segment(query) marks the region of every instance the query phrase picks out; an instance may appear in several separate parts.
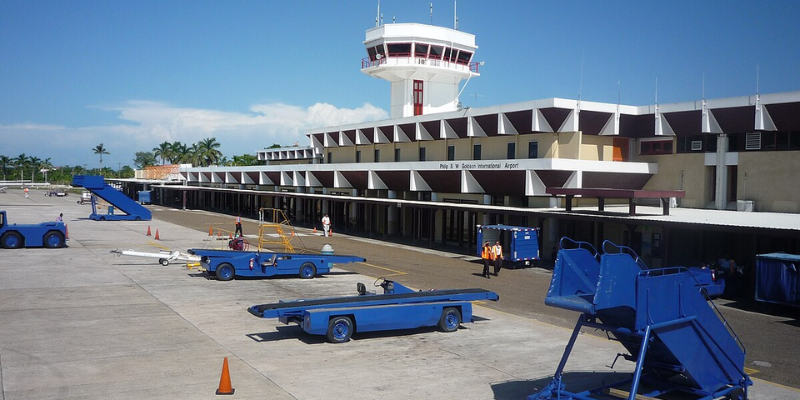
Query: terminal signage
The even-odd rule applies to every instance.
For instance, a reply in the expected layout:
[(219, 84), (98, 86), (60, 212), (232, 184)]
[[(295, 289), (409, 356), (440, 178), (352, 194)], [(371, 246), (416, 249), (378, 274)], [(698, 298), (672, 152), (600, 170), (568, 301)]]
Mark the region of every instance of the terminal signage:
[(491, 170), (518, 169), (520, 168), (519, 163), (503, 162), (448, 162), (444, 163), (439, 163), (439, 170)]

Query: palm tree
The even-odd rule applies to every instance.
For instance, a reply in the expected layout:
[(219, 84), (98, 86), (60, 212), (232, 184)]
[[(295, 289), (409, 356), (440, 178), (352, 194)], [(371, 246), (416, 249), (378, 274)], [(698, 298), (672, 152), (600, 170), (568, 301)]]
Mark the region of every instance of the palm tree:
[(29, 160), (31, 167), (31, 183), (35, 182), (35, 173), (36, 171), (40, 166), (42, 160), (37, 157), (31, 156), (30, 155)]
[(191, 158), (190, 150), (188, 146), (178, 141), (171, 143), (171, 162), (174, 164), (183, 163), (187, 161)]
[(94, 154), (99, 154), (100, 156), (100, 168), (102, 171), (103, 155), (106, 154), (111, 154), (104, 148), (103, 143), (98, 144), (93, 150)]
[(165, 141), (157, 147), (152, 150), (155, 156), (161, 159), (162, 166), (168, 160), (172, 162), (171, 158), (173, 157), (173, 145), (166, 141)]
[(201, 166), (217, 165), (222, 157), (222, 153), (217, 149), (220, 147), (220, 143), (215, 140), (217, 139), (212, 137), (201, 140), (198, 144), (198, 161)]
[(24, 170), (25, 167), (28, 162), (28, 156), (23, 153), (13, 160), (20, 169), (20, 181), (22, 181), (23, 180)]
[(54, 167), (51, 163), (51, 158), (47, 158), (41, 161), (41, 168), (44, 172), (44, 178), (46, 184), (48, 180), (48, 178), (47, 180), (48, 172)]
[(2, 166), (3, 176), (3, 180), (7, 179), (6, 175), (8, 167), (8, 165), (12, 163), (13, 159), (7, 156), (3, 155), (1, 156), (0, 157), (0, 165)]

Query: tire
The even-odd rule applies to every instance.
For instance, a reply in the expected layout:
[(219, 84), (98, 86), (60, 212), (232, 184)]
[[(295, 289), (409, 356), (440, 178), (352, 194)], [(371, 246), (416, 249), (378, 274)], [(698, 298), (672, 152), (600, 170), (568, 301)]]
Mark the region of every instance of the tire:
[(141, 217), (137, 216), (136, 216), (134, 220), (137, 221), (141, 221)]
[(0, 238), (0, 242), (4, 248), (10, 249), (14, 249), (22, 247), (23, 243), (22, 236), (18, 232), (12, 231), (8, 232)]
[(461, 322), (461, 315), (458, 309), (452, 307), (448, 307), (443, 310), (441, 317), (438, 324), (438, 328), (443, 332), (453, 332), (457, 330)]
[(233, 279), (235, 274), (234, 268), (231, 264), (227, 263), (223, 263), (218, 266), (216, 270), (216, 276), (217, 280), (222, 281), (229, 281)]
[(310, 262), (307, 262), (301, 265), (299, 274), (300, 278), (305, 279), (310, 279), (315, 277), (316, 275), (316, 268), (314, 264)]
[(105, 221), (105, 217), (100, 217), (99, 221), (100, 220), (101, 221)]
[(352, 321), (349, 317), (343, 316), (331, 318), (328, 325), (328, 330), (326, 336), (329, 342), (334, 343), (344, 343), (350, 340), (354, 330), (354, 326)]
[(50, 231), (44, 235), (43, 240), (43, 244), (45, 248), (62, 248), (65, 244), (65, 240), (64, 236), (61, 232), (55, 231)]
[(747, 400), (747, 397), (745, 396), (744, 389), (740, 388), (737, 388), (733, 390), (726, 396), (726, 399), (731, 400)]
[(159, 262), (162, 266), (168, 266), (169, 264), (169, 260), (164, 258), (161, 258), (160, 257)]

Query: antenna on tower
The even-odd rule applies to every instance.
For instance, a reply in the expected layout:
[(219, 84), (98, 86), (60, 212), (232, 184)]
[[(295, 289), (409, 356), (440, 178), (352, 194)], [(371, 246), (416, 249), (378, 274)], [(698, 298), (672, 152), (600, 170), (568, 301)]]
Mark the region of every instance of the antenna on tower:
[(658, 104), (658, 77), (656, 77), (655, 86), (655, 101), (656, 107)]
[(458, 25), (457, 8), (457, 2), (458, 1), (454, 0), (454, 29), (457, 30), (458, 30)]
[(379, 27), (380, 19), (380, 0), (378, 0), (377, 13), (375, 21), (376, 25), (376, 27)]
[(584, 70), (584, 55), (582, 51), (581, 64), (580, 76), (579, 85), (579, 94), (578, 99), (579, 103), (581, 101), (582, 93), (583, 72)]
[(756, 93), (758, 96), (759, 92), (759, 68), (760, 66), (757, 62), (756, 80)]
[(430, 15), (431, 25), (433, 25), (433, 3), (429, 3), (430, 7)]
[(702, 97), (701, 97), (704, 102), (705, 98), (705, 72), (703, 72), (702, 79)]

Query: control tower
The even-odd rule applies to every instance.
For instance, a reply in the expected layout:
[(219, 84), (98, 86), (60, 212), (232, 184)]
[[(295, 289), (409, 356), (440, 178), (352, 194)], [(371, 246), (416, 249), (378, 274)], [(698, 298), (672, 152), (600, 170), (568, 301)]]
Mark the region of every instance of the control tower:
[(364, 42), (368, 56), (362, 60), (362, 73), (391, 82), (391, 117), (396, 118), (459, 110), (459, 85), (461, 81), (479, 75), (478, 68), (481, 63), (473, 62), (473, 57), (477, 48), (474, 35), (447, 28), (415, 23), (394, 23), (375, 27), (366, 31), (366, 38)]

